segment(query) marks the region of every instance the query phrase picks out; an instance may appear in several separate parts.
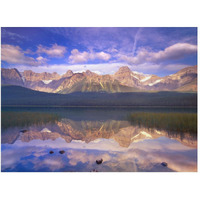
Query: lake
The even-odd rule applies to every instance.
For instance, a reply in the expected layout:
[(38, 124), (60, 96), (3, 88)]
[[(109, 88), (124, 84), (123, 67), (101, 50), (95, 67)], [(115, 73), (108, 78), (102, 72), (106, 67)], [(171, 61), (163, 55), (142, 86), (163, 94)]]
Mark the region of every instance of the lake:
[[(164, 127), (150, 127), (145, 122), (142, 124), (134, 124), (130, 122), (128, 116), (133, 113), (153, 113), (157, 114), (166, 113), (183, 113), (184, 115), (197, 113), (196, 108), (133, 108), (103, 108), (88, 108), (84, 107), (80, 108), (50, 107), (48, 108), (42, 107), (2, 107), (1, 154), (1, 168), (2, 172), (175, 172), (190, 172), (197, 171), (197, 134), (194, 130), (191, 132), (187, 129), (176, 129), (180, 131), (172, 131)], [(96, 160), (100, 162), (102, 158), (102, 163), (97, 164)]]

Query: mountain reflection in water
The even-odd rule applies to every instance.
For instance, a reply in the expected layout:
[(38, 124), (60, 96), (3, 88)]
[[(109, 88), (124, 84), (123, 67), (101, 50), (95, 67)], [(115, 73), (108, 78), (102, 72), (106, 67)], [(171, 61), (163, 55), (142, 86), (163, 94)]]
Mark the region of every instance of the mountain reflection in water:
[[(53, 123), (35, 124), (22, 128), (27, 131), (21, 132), (22, 127), (12, 127), (2, 130), (2, 171), (82, 171), (87, 172), (95, 170), (100, 172), (119, 171), (197, 171), (197, 139), (193, 134), (187, 133), (178, 133), (168, 132), (164, 130), (150, 129), (133, 125), (125, 120), (80, 120), (74, 120), (63, 117)], [(96, 160), (103, 158), (103, 162), (100, 166), (96, 164)], [(160, 164), (165, 161), (168, 165), (165, 167)], [(61, 155), (59, 151), (64, 149), (65, 153)], [(50, 150), (55, 153), (49, 154)]]

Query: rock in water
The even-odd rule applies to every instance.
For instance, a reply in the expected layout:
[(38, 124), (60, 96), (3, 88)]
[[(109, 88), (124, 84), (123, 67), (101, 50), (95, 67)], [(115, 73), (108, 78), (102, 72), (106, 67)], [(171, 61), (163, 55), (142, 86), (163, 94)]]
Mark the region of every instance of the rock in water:
[(94, 169), (90, 172), (98, 172), (98, 170)]
[(22, 130), (19, 132), (24, 133), (28, 131), (29, 130)]
[(53, 154), (55, 152), (51, 151), (50, 150), (49, 154)]
[(102, 164), (103, 160), (104, 159), (99, 159), (101, 160), (96, 160), (96, 164)]
[(168, 164), (166, 162), (162, 162), (161, 164), (162, 166), (167, 167)]
[(66, 151), (62, 150), (58, 152), (61, 154), (64, 154), (65, 152)]

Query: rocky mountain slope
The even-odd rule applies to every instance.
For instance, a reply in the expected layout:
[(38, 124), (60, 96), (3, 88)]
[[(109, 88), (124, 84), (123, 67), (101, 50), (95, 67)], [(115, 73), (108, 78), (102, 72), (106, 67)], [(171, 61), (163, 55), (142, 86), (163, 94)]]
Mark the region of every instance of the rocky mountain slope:
[(2, 68), (1, 71), (1, 83), (7, 85), (19, 85), (23, 86), (24, 84), (23, 78), (22, 76), (17, 69), (13, 68), (14, 69), (6, 69)]
[(148, 91), (178, 91), (193, 92), (197, 91), (197, 66), (189, 67), (183, 69), (174, 74), (167, 76), (163, 77), (159, 77), (155, 75), (149, 75), (130, 70), (127, 66), (125, 66), (120, 68), (115, 74), (111, 75), (99, 75), (95, 73), (88, 70), (82, 73), (73, 73), (70, 69), (62, 76), (56, 73), (57, 72), (51, 73), (44, 72), (42, 73), (36, 73), (30, 70), (27, 70), (21, 73), (16, 69), (2, 69), (2, 84), (11, 85), (18, 85), (29, 88), (34, 90), (52, 93), (60, 93), (65, 94), (75, 92), (106, 92), (110, 93), (121, 92)]

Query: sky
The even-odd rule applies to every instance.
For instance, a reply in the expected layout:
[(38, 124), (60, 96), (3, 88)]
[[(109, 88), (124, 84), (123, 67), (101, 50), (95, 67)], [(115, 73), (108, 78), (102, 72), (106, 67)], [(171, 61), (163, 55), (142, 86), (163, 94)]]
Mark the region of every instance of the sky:
[(119, 28), (113, 27), (103, 27), (83, 28), (74, 27), (60, 28), (54, 27), (50, 28), (46, 27), (37, 27), (33, 28), (29, 27), (9, 28), (1, 28), (1, 64), (2, 68), (16, 68), (20, 71), (29, 70), (36, 72), (56, 72), (63, 75), (68, 69), (74, 72), (80, 72), (88, 70), (101, 74), (114, 74), (121, 66), (128, 66), (132, 71), (136, 71), (148, 74), (155, 74), (159, 76), (165, 76), (176, 72), (183, 68), (197, 64), (197, 28), (174, 28), (160, 27), (156, 28), (140, 27), (123, 27)]

